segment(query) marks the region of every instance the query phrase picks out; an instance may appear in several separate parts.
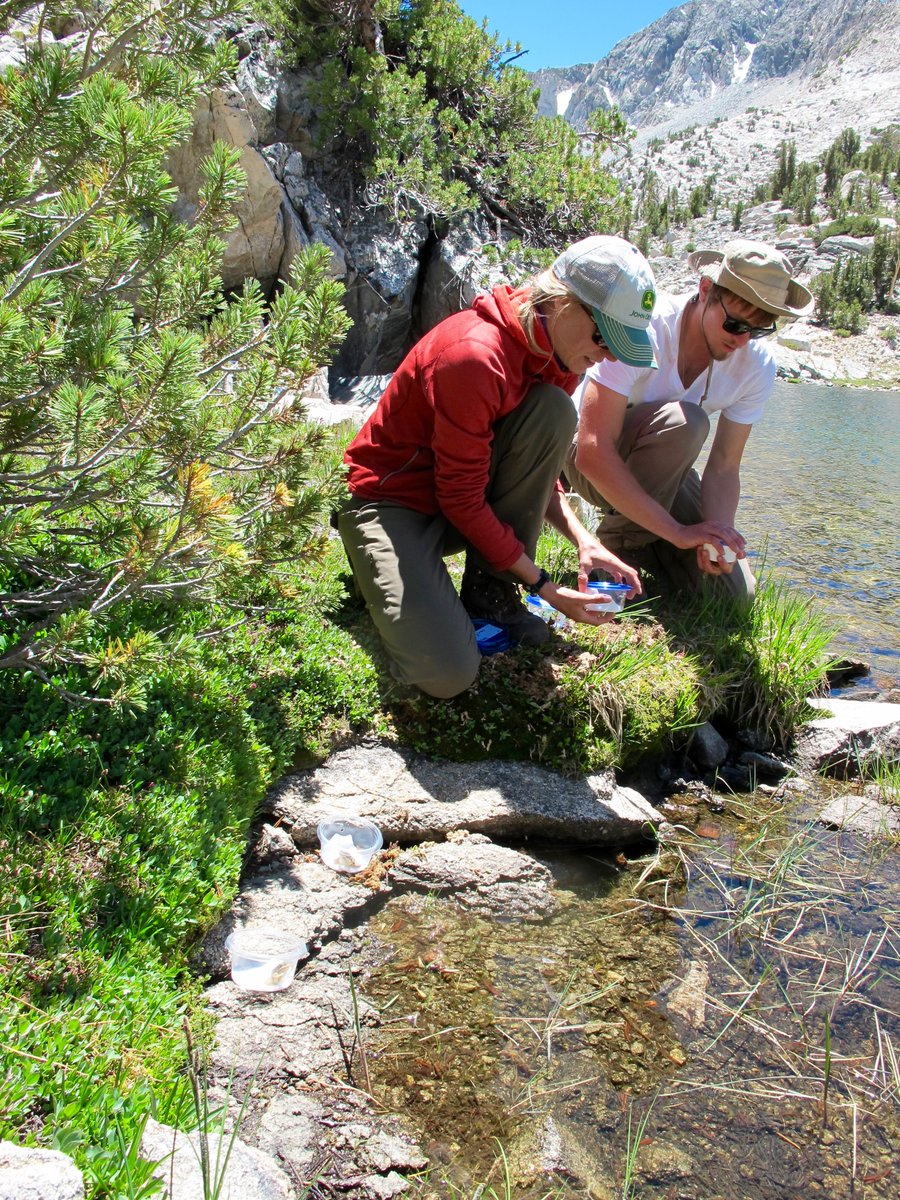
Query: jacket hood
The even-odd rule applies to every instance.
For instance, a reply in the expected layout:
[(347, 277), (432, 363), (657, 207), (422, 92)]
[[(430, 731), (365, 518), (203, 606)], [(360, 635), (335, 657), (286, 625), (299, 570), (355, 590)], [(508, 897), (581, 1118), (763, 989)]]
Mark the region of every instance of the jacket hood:
[(499, 285), (490, 292), (479, 295), (473, 303), (472, 308), (480, 316), (497, 324), (527, 350), (527, 367), (545, 381), (561, 387), (571, 394), (574, 388), (576, 378), (557, 360), (547, 334), (538, 321), (534, 324), (535, 339), (540, 349), (535, 351), (519, 319), (519, 311), (528, 294), (527, 288), (513, 288), (508, 285)]

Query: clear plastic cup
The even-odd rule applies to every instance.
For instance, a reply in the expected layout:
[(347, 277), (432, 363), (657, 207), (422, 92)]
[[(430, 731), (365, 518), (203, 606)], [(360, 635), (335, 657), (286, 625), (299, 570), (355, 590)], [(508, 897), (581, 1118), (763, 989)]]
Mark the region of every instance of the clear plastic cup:
[(361, 871), (368, 867), (374, 854), (383, 846), (381, 830), (372, 822), (364, 818), (332, 818), (319, 823), (317, 829), (320, 845), (320, 855), (324, 864), (337, 871), (350, 874)]
[(289, 987), (295, 976), (298, 960), (308, 956), (308, 948), (305, 942), (292, 934), (263, 926), (248, 926), (233, 931), (226, 940), (225, 944), (231, 955), (231, 978), (241, 989), (258, 992), (274, 992)]
[(631, 589), (629, 585), (602, 581), (590, 581), (587, 586), (589, 591), (605, 594), (608, 598), (595, 604), (585, 605), (585, 611), (606, 612), (621, 612), (624, 608), (626, 600)]

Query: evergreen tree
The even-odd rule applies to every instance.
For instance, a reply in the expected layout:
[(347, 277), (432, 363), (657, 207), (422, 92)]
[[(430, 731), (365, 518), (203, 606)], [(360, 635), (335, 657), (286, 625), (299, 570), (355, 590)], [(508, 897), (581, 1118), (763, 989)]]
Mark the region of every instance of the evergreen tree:
[(794, 179), (782, 198), (785, 205), (793, 211), (796, 221), (807, 225), (813, 223), (817, 194), (817, 174), (816, 163), (804, 162), (797, 169)]
[(261, 15), (277, 33), (285, 61), (319, 75), (312, 92), (323, 143), (333, 163), (344, 161), (346, 175), (363, 184), (366, 200), (443, 217), (479, 208), (510, 234), (535, 246), (552, 248), (592, 230), (620, 229), (626, 217), (625, 199), (602, 165), (602, 155), (613, 144), (624, 145), (633, 135), (617, 110), (593, 112), (582, 136), (561, 118), (537, 117), (537, 92), (528, 74), (513, 65), (521, 48), (500, 42), (460, 9), (455, 0), (383, 0), (373, 6), (373, 36), (361, 37), (357, 0), (257, 0)]
[(847, 161), (836, 142), (826, 152), (823, 159), (823, 169), (825, 174), (824, 193), (825, 197), (832, 197), (835, 193), (842, 178), (848, 167)]
[(677, 187), (673, 186), (661, 198), (658, 173), (647, 167), (642, 178), (640, 188), (640, 216), (648, 238), (667, 232), (670, 227), (678, 223), (680, 211)]
[(875, 307), (882, 311), (888, 312), (895, 311), (895, 302), (894, 295), (900, 273), (900, 231), (896, 230), (883, 230), (875, 236), (871, 264)]
[(792, 186), (796, 176), (796, 142), (781, 141), (779, 149), (779, 162), (770, 182), (769, 195), (771, 199), (778, 199), (783, 198)]
[[(218, 274), (231, 209), (243, 183), (236, 150), (218, 144), (204, 166), (199, 208), (190, 227), (173, 216), (174, 188), (163, 164), (169, 147), (190, 135), (195, 98), (236, 66), (228, 41), (211, 42), (205, 32), (228, 8), (216, 0), (126, 0), (115, 6), (77, 11), (77, 32), (58, 43), (49, 35), (54, 8), (33, 9), (26, 17), (25, 61), (0, 76), (0, 143), (5, 151), (0, 193), (0, 543), (0, 667), (31, 670), (55, 682), (71, 663), (86, 662), (96, 670), (96, 688), (109, 702), (121, 696), (131, 668), (163, 652), (157, 635), (101, 643), (114, 613), (126, 604), (247, 600), (260, 575), (294, 559), (307, 543), (320, 500), (305, 484), (316, 436), (307, 429), (289, 396), (327, 357), (345, 326), (337, 287), (326, 281), (321, 254), (311, 253), (296, 267), (297, 282), (268, 305), (254, 281), (226, 304)], [(5, 5), (3, 29), (27, 7)]]

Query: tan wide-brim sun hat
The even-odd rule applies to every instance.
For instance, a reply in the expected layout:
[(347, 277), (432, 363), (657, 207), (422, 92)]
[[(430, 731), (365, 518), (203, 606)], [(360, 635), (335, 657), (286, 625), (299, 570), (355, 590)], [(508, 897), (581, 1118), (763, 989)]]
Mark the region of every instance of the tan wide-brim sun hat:
[(689, 265), (714, 283), (774, 316), (799, 316), (809, 311), (813, 303), (812, 292), (792, 278), (793, 268), (786, 256), (774, 248), (763, 243), (742, 239), (736, 239), (726, 244), (724, 251), (698, 250), (688, 256)]

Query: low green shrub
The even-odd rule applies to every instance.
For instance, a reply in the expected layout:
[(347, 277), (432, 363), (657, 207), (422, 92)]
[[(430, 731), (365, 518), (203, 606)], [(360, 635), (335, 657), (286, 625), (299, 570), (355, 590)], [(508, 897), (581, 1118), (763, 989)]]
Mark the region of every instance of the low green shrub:
[(876, 217), (869, 215), (851, 215), (831, 222), (820, 229), (816, 235), (817, 244), (829, 237), (838, 236), (851, 236), (861, 238), (875, 235), (881, 227)]
[[(269, 784), (293, 764), (315, 761), (344, 738), (378, 726), (377, 677), (369, 656), (329, 614), (344, 596), (332, 542), (329, 581), (313, 589), (299, 577), (293, 595), (260, 593), (250, 613), (218, 612), (220, 634), (209, 637), (209, 611), (168, 614), (171, 656), (162, 656), (143, 682), (140, 706), (75, 703), (33, 675), (0, 674), (0, 1113), (0, 1135), (50, 1145), (72, 1152), (86, 1177), (89, 1196), (150, 1195), (146, 1168), (137, 1159), (137, 1145), (146, 1113), (164, 1114), (185, 1102), (181, 1024), (186, 1014), (203, 1029), (196, 1010), (202, 989), (188, 965), (192, 946), (230, 904), (238, 883), (249, 825)], [(160, 628), (160, 614), (137, 604), (117, 615), (120, 636), (133, 636), (149, 621)], [(67, 683), (73, 693), (92, 691), (86, 667), (72, 667)]]

